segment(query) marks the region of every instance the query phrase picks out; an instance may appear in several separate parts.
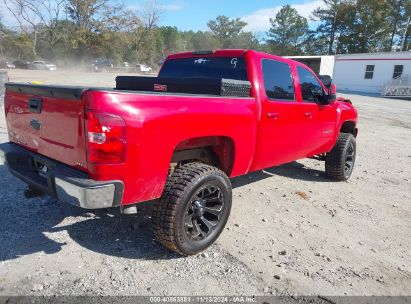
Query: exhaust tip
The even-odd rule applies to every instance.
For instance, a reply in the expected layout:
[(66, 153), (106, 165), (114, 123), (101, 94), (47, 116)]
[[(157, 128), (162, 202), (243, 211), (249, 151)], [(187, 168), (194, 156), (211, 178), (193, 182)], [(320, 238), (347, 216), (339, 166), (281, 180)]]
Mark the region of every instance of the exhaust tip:
[(138, 213), (137, 208), (137, 206), (135, 205), (131, 205), (129, 206), (121, 206), (121, 213), (125, 215), (134, 215)]

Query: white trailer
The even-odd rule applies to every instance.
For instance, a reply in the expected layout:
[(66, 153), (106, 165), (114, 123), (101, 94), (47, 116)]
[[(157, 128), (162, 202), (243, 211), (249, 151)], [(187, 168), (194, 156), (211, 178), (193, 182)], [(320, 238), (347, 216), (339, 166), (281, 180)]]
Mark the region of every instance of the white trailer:
[(388, 53), (384, 52), (382, 53), (350, 54), (351, 55), (336, 55), (335, 62), (333, 80), (339, 90), (369, 93), (376, 93), (384, 95), (387, 86), (396, 85), (404, 85), (408, 86), (404, 79), (411, 77), (411, 52), (392, 52)]
[(387, 52), (373, 53), (353, 54), (329, 56), (288, 56), (288, 58), (307, 64), (316, 73), (320, 75), (327, 75), (331, 76), (339, 91), (346, 91), (376, 94), (393, 97), (410, 97), (411, 91), (411, 51), (404, 52)]

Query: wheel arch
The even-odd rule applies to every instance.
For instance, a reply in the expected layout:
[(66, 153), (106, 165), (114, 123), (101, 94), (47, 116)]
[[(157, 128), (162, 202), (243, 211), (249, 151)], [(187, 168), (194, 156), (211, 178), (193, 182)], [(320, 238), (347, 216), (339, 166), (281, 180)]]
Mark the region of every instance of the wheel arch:
[(358, 130), (356, 127), (356, 123), (353, 121), (346, 121), (344, 122), (343, 122), (340, 129), (340, 133), (348, 133), (354, 135), (354, 137), (357, 137), (358, 131)]
[(191, 162), (201, 162), (218, 168), (230, 176), (233, 167), (235, 156), (235, 144), (232, 138), (225, 136), (205, 136), (203, 137), (197, 137), (184, 140), (177, 144), (173, 152), (171, 160), (171, 164), (179, 164)]

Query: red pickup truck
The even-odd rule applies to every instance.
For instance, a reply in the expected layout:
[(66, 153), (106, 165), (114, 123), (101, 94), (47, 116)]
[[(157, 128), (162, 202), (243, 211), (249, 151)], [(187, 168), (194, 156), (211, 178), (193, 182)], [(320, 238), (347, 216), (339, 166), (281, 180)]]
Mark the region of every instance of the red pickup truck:
[(357, 112), (349, 100), (337, 99), (335, 85), (325, 84), (307, 67), (301, 63), (276, 56), (249, 50), (221, 50), (217, 51), (182, 53), (168, 56), (157, 77), (118, 77), (116, 89), (36, 85), (16, 83), (6, 83), (5, 111), (10, 142), (0, 145), (2, 155), (11, 172), (29, 185), (26, 196), (49, 195), (61, 201), (89, 209), (120, 207), (124, 213), (133, 213), (141, 202), (153, 203), (152, 221), (156, 238), (166, 247), (182, 255), (196, 254), (211, 245), (223, 230), (228, 218), (232, 203), (232, 192), (230, 178), (303, 158), (314, 157), (325, 161), (325, 173), (331, 178), (341, 181), (347, 180), (352, 172), (356, 156)]

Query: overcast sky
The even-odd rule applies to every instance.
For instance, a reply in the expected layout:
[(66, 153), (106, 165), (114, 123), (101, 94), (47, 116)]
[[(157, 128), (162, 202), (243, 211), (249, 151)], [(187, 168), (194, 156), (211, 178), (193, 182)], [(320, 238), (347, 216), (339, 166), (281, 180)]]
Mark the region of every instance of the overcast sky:
[[(272, 0), (208, 0), (204, 1), (192, 0), (159, 0), (164, 11), (161, 21), (161, 25), (170, 25), (175, 26), (182, 30), (206, 30), (208, 21), (220, 15), (225, 15), (234, 18), (241, 18), (248, 23), (247, 30), (255, 32), (264, 32), (270, 27), (269, 18), (274, 16), (283, 5), (290, 4), (302, 15), (307, 18), (314, 9), (322, 5), (323, 1), (319, 0), (312, 1), (296, 0), (292, 1)], [(13, 23), (12, 18), (7, 11), (1, 5), (2, 1), (0, 1), (0, 13), (3, 17), (3, 22), (10, 25)], [(137, 8), (143, 4), (146, 0), (123, 0), (126, 5), (131, 8)]]

